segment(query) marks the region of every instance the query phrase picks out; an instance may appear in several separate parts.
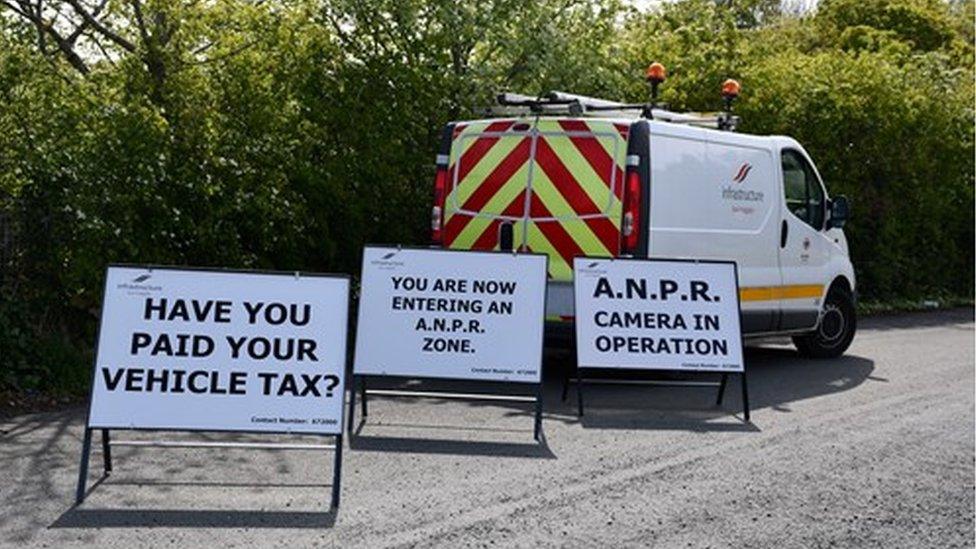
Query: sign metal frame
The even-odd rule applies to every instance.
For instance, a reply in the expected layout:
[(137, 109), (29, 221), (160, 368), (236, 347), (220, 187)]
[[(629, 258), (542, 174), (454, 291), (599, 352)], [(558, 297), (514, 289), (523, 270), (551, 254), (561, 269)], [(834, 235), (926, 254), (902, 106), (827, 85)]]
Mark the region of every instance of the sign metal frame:
[[(640, 369), (636, 368), (613, 368), (614, 371), (625, 372), (667, 371), (694, 374), (709, 374), (720, 373), (721, 377), (719, 382), (677, 381), (629, 379), (586, 378), (584, 373), (608, 368), (590, 367), (579, 364), (578, 354), (579, 336), (579, 324), (574, 328), (574, 351), (576, 367), (575, 379), (578, 417), (584, 417), (584, 381), (602, 384), (662, 386), (679, 387), (719, 387), (715, 406), (720, 406), (723, 400), (729, 375), (737, 375), (740, 379), (744, 423), (750, 423), (750, 408), (749, 404), (744, 349), (744, 338), (742, 334), (742, 310), (739, 295), (739, 283), (738, 266), (735, 261), (723, 260), (676, 258), (652, 257), (603, 257), (577, 256), (578, 260), (597, 260), (614, 262), (621, 261), (632, 261), (652, 263), (673, 262), (700, 264), (731, 264), (735, 277), (736, 302), (739, 319), (739, 338), (743, 351), (743, 366), (741, 372), (725, 372), (684, 370), (669, 368)], [(568, 373), (563, 383), (562, 400), (567, 401), (570, 380)], [(574, 272), (574, 311), (578, 311), (575, 287), (577, 278)]]
[[(534, 416), (533, 439), (542, 443), (543, 390), (542, 367), (545, 344), (544, 329), (544, 313), (539, 321), (543, 330), (543, 336), (540, 341), (539, 358), (539, 382), (526, 381), (480, 380), (447, 376), (415, 376), (372, 374), (356, 374), (355, 369), (355, 361), (353, 357), (349, 383), (350, 397), (347, 429), (351, 438), (355, 433), (356, 394), (358, 389), (363, 423), (368, 415), (368, 395), (391, 398), (435, 398), (474, 401), (494, 401), (534, 403)], [(369, 381), (381, 379), (393, 380), (444, 381), (460, 381), (475, 382), (479, 381), (516, 386), (535, 386), (534, 393), (527, 394), (491, 393), (467, 393), (440, 391), (429, 391), (402, 389), (369, 389)], [(545, 272), (548, 272), (548, 254), (492, 250), (461, 250), (433, 247), (369, 244), (364, 247), (364, 253), (367, 248), (395, 248), (399, 250), (413, 250), (445, 253), (470, 254), (526, 255), (541, 256), (545, 258)], [(357, 311), (357, 327), (355, 335), (357, 343), (361, 335), (362, 306)], [(548, 295), (548, 283), (544, 283), (543, 308)], [(351, 354), (355, 354), (356, 344)], [(365, 252), (363, 259), (365, 269)]]
[[(339, 433), (311, 433), (282, 430), (211, 429), (191, 428), (144, 428), (128, 426), (89, 427), (95, 383), (98, 367), (98, 347), (101, 335), (101, 320), (96, 333), (91, 386), (89, 392), (75, 501), (76, 506), (81, 505), (87, 496), (86, 492), (93, 431), (100, 430), (101, 436), (104, 477), (109, 476), (114, 468), (111, 453), (112, 446), (133, 446), (175, 448), (246, 448), (280, 450), (333, 450), (333, 479), (331, 489), (330, 505), (332, 509), (338, 509), (341, 497), (341, 472), (343, 441), (342, 425), (344, 420), (345, 404), (340, 405)], [(334, 444), (307, 444), (240, 442), (203, 442), (168, 440), (112, 440), (109, 432), (113, 430), (160, 433), (165, 432), (179, 432), (234, 433), (268, 435), (295, 435), (333, 437)], [(347, 312), (351, 297), (351, 276), (339, 274), (307, 273), (296, 271), (230, 269), (118, 263), (111, 263), (106, 266), (102, 301), (99, 318), (103, 318), (108, 285), (108, 270), (113, 267), (143, 269), (149, 272), (162, 270), (238, 274), (291, 276), (297, 279), (305, 277), (346, 279), (349, 284), (346, 299)], [(345, 373), (349, 368), (348, 329), (348, 312), (347, 314), (346, 352), (343, 361), (343, 384), (334, 389), (339, 398), (343, 398), (348, 384)]]

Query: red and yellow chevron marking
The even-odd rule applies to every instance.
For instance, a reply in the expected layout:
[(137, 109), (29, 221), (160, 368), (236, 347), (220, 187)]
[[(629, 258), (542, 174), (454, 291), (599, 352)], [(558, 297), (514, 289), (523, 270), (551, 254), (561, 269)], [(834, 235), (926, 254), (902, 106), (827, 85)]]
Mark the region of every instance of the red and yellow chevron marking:
[[(499, 225), (505, 221), (513, 222), (514, 241), (524, 249), (549, 254), (550, 278), (565, 280), (572, 279), (572, 258), (578, 255), (611, 256), (619, 254), (621, 201), (626, 154), (627, 126), (608, 122), (565, 119), (539, 119), (531, 123), (524, 120), (501, 120), (455, 126), (449, 171), (451, 184), (445, 207), (444, 233), (446, 246), (457, 249), (497, 249)], [(530, 129), (536, 130), (533, 155), (533, 134)], [(530, 170), (532, 183), (528, 190)]]

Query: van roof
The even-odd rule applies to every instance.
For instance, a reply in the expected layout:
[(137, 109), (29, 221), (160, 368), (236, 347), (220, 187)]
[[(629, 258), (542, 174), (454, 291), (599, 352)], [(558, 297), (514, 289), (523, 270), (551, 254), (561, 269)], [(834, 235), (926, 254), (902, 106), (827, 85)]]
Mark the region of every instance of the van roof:
[(795, 140), (787, 136), (779, 135), (772, 135), (766, 136), (737, 132), (725, 131), (717, 129), (667, 121), (629, 117), (606, 117), (554, 115), (523, 115), (517, 116), (486, 118), (474, 120), (459, 120), (451, 123), (458, 124), (485, 124), (508, 120), (530, 120), (536, 118), (552, 120), (576, 120), (606, 122), (616, 124), (629, 125), (638, 120), (647, 120), (652, 134), (661, 134), (713, 142), (717, 141), (756, 148), (779, 148), (786, 146), (801, 148)]

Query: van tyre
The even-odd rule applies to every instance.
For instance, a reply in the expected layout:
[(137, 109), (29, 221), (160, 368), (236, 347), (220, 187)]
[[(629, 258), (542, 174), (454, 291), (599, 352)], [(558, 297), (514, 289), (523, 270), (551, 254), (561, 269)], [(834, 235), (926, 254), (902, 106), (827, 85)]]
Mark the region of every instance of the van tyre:
[(793, 342), (801, 355), (816, 358), (834, 358), (842, 355), (849, 347), (854, 337), (856, 330), (856, 312), (853, 299), (849, 292), (834, 288), (827, 295), (817, 328), (814, 332), (793, 338)]

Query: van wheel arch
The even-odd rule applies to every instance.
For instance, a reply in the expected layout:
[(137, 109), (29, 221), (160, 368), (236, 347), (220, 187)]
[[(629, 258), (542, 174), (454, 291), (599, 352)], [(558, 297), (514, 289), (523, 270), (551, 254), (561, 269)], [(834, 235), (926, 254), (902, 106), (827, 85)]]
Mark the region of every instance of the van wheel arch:
[(831, 284), (826, 294), (816, 328), (813, 332), (792, 338), (794, 343), (801, 355), (816, 358), (834, 358), (843, 354), (852, 342), (856, 331), (856, 298), (849, 281), (844, 276), (839, 276)]
[(852, 286), (847, 277), (840, 275), (833, 280), (826, 295), (830, 295), (831, 292), (839, 291), (851, 297), (852, 301), (856, 302), (856, 298)]

